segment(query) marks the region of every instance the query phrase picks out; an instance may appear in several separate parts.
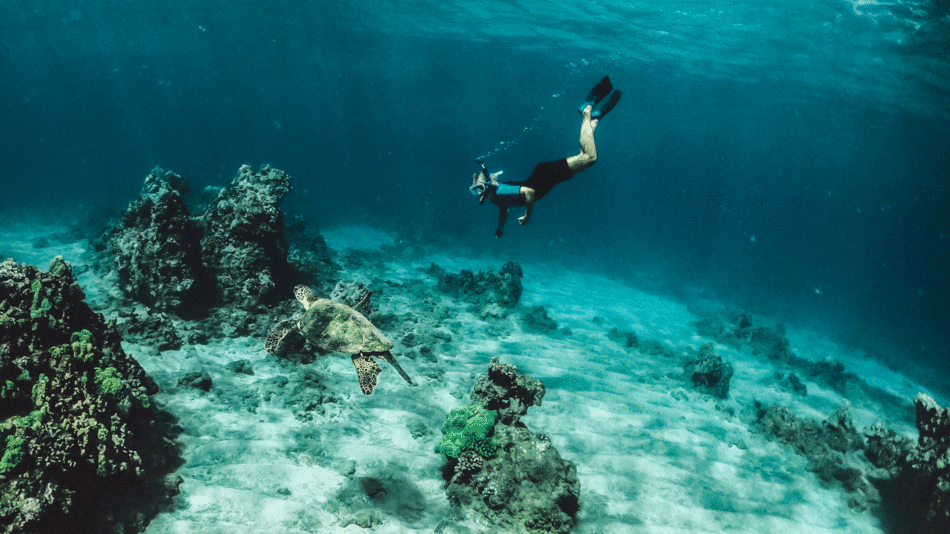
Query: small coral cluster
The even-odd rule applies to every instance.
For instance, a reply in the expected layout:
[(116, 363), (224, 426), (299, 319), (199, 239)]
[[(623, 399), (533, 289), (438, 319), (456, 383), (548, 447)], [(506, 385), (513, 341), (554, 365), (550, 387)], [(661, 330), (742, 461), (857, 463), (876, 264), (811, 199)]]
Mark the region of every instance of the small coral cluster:
[[(482, 457), (487, 458), (493, 457), (498, 448), (490, 436), (494, 428), (497, 414), (491, 410), (487, 410), (476, 402), (468, 406), (452, 410), (447, 417), (442, 427), (443, 436), (435, 450), (443, 455), (443, 460), (448, 462), (450, 458), (459, 459), (463, 452), (470, 451), (476, 453)], [(473, 455), (468, 455), (464, 457), (471, 459)]]
[(501, 531), (540, 533), (568, 533), (575, 524), (579, 505), (580, 483), (573, 463), (563, 459), (547, 438), (532, 432), (520, 420), (531, 406), (540, 405), (544, 392), (544, 384), (528, 376), (517, 374), (517, 368), (493, 358), (487, 375), (480, 378), (474, 387), (470, 406), (451, 411), (443, 428), (443, 438), (437, 449), (447, 462), (443, 469), (450, 501), (461, 509), (471, 511), (484, 518)]
[(848, 495), (848, 506), (860, 510), (879, 507), (882, 497), (870, 482), (866, 473), (871, 471), (871, 466), (854, 453), (864, 451), (867, 444), (854, 426), (850, 409), (846, 406), (841, 408), (825, 421), (819, 423), (811, 419), (797, 417), (788, 408), (780, 406), (763, 406), (756, 403), (757, 415), (752, 427), (770, 439), (776, 439), (793, 447), (808, 460), (810, 470), (826, 483), (839, 484)]
[(107, 324), (84, 303), (84, 293), (73, 280), (70, 265), (57, 256), (48, 273), (8, 260), (0, 264), (0, 444), (5, 445), (0, 462), (0, 520), (8, 533), (45, 532), (55, 527), (57, 532), (138, 532), (178, 488), (174, 479), (164, 479), (177, 465), (177, 449), (149, 398), (158, 388), (137, 362), (124, 353), (115, 324)]
[(700, 347), (698, 357), (687, 362), (684, 367), (685, 374), (690, 379), (695, 389), (722, 399), (727, 399), (731, 378), (734, 372), (732, 365), (724, 361), (720, 356), (716, 356), (713, 351), (713, 343), (707, 342)]
[(520, 265), (515, 262), (507, 262), (497, 273), (492, 271), (475, 273), (468, 270), (463, 270), (457, 274), (447, 272), (437, 265), (432, 264), (427, 272), (438, 280), (437, 286), (440, 291), (453, 297), (474, 304), (479, 307), (483, 307), (495, 304), (505, 308), (513, 308), (519, 304), (523, 288), (522, 283), (523, 273)]

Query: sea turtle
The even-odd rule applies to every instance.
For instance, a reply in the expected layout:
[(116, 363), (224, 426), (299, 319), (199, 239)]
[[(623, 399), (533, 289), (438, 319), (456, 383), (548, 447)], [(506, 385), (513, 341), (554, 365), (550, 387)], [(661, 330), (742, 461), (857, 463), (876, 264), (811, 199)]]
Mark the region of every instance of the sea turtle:
[(281, 321), (270, 333), (265, 344), (265, 351), (271, 354), (277, 351), (284, 337), (295, 328), (312, 344), (325, 351), (351, 353), (363, 394), (369, 395), (373, 392), (381, 369), (372, 357), (378, 357), (393, 366), (403, 379), (411, 385), (415, 385), (390, 353), (393, 343), (363, 315), (347, 305), (327, 299), (318, 298), (309, 287), (299, 285), (294, 288), (295, 298), (303, 305), (305, 312), (301, 317)]

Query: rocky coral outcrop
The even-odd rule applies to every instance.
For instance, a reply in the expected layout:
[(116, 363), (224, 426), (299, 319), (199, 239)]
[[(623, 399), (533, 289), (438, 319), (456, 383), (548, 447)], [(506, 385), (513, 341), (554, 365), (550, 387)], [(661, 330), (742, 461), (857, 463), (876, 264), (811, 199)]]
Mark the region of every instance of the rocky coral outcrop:
[(502, 266), (498, 272), (491, 271), (474, 273), (468, 270), (463, 270), (457, 274), (447, 272), (436, 264), (431, 265), (427, 273), (436, 278), (438, 282), (437, 287), (441, 292), (479, 307), (485, 307), (495, 304), (507, 309), (517, 306), (520, 301), (523, 289), (522, 283), (523, 273), (520, 265), (515, 262), (508, 262)]
[(848, 494), (849, 507), (860, 510), (878, 507), (882, 497), (866, 476), (869, 466), (857, 460), (858, 456), (852, 453), (865, 450), (865, 440), (857, 431), (853, 423), (850, 408), (843, 406), (823, 422), (819, 423), (811, 419), (799, 418), (789, 408), (776, 405), (765, 407), (756, 402), (756, 417), (752, 427), (770, 439), (776, 439), (793, 447), (808, 460), (810, 470), (826, 483), (837, 484)]
[(713, 353), (714, 344), (710, 342), (702, 345), (696, 358), (687, 362), (684, 367), (684, 373), (695, 389), (703, 393), (712, 395), (721, 399), (727, 399), (730, 384), (730, 380), (733, 374), (733, 366)]
[[(446, 490), (450, 501), (464, 511), (474, 512), (505, 532), (553, 533), (568, 533), (576, 523), (576, 515), (579, 510), (580, 483), (573, 463), (562, 458), (546, 436), (534, 433), (519, 421), (530, 406), (539, 405), (544, 393), (543, 384), (525, 375), (517, 374), (517, 368), (493, 358), (487, 375), (478, 380), (472, 394), (471, 415), (477, 419), (476, 427), (476, 434), (490, 440), (491, 445), (459, 449), (457, 458), (449, 458), (442, 471), (448, 483)], [(493, 424), (489, 425), (486, 413), (492, 415)]]
[(721, 311), (704, 315), (697, 323), (697, 332), (701, 335), (710, 337), (721, 343), (732, 346), (755, 355), (764, 356), (770, 360), (781, 370), (799, 370), (802, 377), (828, 387), (854, 401), (863, 400), (879, 404), (885, 413), (910, 414), (910, 406), (906, 401), (881, 388), (871, 386), (854, 373), (847, 371), (842, 363), (831, 357), (816, 361), (801, 357), (793, 352), (784, 326), (780, 324), (771, 327), (755, 325), (751, 315), (740, 311)]
[(473, 387), (472, 396), (472, 401), (498, 413), (498, 423), (506, 425), (517, 425), (531, 406), (540, 406), (545, 392), (543, 383), (527, 375), (519, 374), (516, 367), (512, 364), (502, 363), (497, 357), (492, 359), (487, 374), (478, 379)]
[(911, 455), (905, 476), (912, 481), (917, 490), (913, 492), (920, 497), (927, 523), (933, 532), (950, 532), (950, 409), (939, 406), (934, 399), (925, 394), (919, 393), (915, 399), (916, 415), (916, 424), (919, 434), (916, 452)]
[[(157, 311), (170, 313), (185, 319), (211, 319), (207, 331), (214, 335), (243, 335), (260, 332), (261, 328), (247, 313), (259, 313), (287, 298), (294, 284), (308, 277), (325, 284), (339, 268), (333, 261), (331, 251), (320, 236), (308, 237), (304, 235), (301, 222), (297, 225), (302, 244), (295, 250), (299, 261), (314, 263), (300, 273), (291, 267), (280, 202), (291, 189), (290, 178), (283, 172), (265, 165), (255, 172), (245, 164), (228, 187), (215, 189), (216, 197), (207, 199), (207, 208), (199, 218), (191, 215), (183, 199), (189, 188), (180, 176), (157, 168), (146, 178), (141, 195), (124, 213), (121, 223), (107, 234), (107, 245), (120, 279), (120, 287), (128, 297)], [(173, 346), (177, 341), (170, 339), (164, 345)]]
[(202, 263), (201, 246), (201, 229), (184, 203), (183, 196), (188, 190), (184, 180), (179, 175), (156, 168), (146, 178), (139, 198), (131, 203), (123, 215), (119, 226), (113, 229), (108, 237), (108, 248), (113, 257), (121, 288), (130, 298), (159, 310), (186, 316), (195, 314), (210, 303), (211, 291)]
[(557, 322), (550, 317), (543, 305), (539, 305), (531, 309), (522, 315), (522, 324), (526, 331), (548, 334), (556, 332), (558, 328)]
[(245, 310), (255, 311), (286, 298), (293, 286), (293, 273), (288, 260), (288, 244), (285, 236), (284, 219), (278, 204), (291, 189), (290, 178), (283, 172), (265, 165), (257, 172), (244, 164), (228, 189), (223, 190), (202, 216), (204, 234), (201, 241), (204, 263), (215, 282), (218, 301)]
[(171, 500), (181, 479), (169, 474), (177, 467), (178, 455), (167, 415), (154, 408), (149, 397), (157, 392), (157, 386), (136, 361), (124, 353), (114, 322), (108, 324), (85, 304), (83, 290), (73, 281), (70, 264), (57, 256), (47, 273), (8, 260), (0, 264), (0, 399), (0, 442), (5, 445), (0, 462), (0, 521), (6, 533), (141, 533), (150, 519)]

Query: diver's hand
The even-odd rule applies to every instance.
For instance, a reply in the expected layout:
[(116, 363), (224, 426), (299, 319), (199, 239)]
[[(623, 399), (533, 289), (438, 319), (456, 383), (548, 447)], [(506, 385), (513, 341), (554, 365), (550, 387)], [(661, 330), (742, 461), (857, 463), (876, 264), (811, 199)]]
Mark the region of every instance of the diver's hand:
[(497, 238), (499, 238), (503, 236), (503, 231), (500, 227), (496, 229), (495, 236)]
[(521, 217), (518, 220), (520, 225), (524, 225), (528, 223), (530, 219), (529, 216), (526, 215)]

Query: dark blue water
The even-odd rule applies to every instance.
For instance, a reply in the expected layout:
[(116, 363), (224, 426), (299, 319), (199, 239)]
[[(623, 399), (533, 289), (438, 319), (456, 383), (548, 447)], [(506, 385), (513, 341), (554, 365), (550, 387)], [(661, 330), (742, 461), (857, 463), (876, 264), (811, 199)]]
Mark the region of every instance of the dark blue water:
[[(149, 170), (158, 165), (183, 175), (195, 189), (228, 183), (240, 164), (270, 164), (291, 173), (296, 187), (284, 206), (317, 228), (350, 222), (377, 225), (426, 242), (470, 245), (509, 259), (547, 259), (618, 275), (674, 293), (700, 287), (709, 296), (796, 323), (814, 325), (892, 361), (907, 357), (947, 370), (950, 348), (950, 66), (946, 51), (950, 14), (939, 3), (818, 2), (789, 11), (785, 2), (719, 3), (498, 1), (494, 2), (267, 2), (175, 1), (161, 3), (100, 1), (0, 2), (0, 208), (9, 221), (25, 209), (58, 215), (99, 206), (121, 207), (134, 198)], [(494, 239), (495, 207), (478, 205), (466, 190), (477, 156), (511, 180), (524, 179), (536, 163), (577, 153), (580, 99), (606, 73), (625, 97), (597, 131), (599, 163), (538, 203), (531, 225), (519, 228), (513, 215), (504, 239)]]

